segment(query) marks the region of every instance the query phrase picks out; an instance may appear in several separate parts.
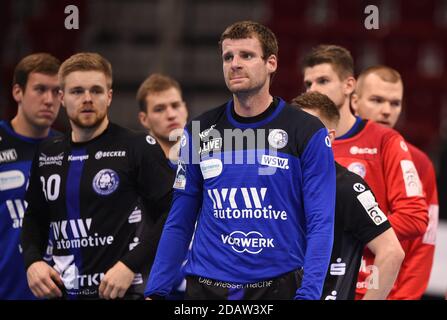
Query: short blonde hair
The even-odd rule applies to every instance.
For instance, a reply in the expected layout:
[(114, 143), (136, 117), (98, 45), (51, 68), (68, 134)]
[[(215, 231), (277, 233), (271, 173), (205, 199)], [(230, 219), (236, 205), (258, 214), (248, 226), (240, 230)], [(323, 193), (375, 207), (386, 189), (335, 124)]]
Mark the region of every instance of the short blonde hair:
[(60, 85), (62, 89), (64, 89), (65, 83), (65, 79), (67, 76), (69, 74), (76, 71), (98, 71), (104, 73), (107, 83), (107, 88), (111, 90), (112, 84), (112, 68), (110, 62), (99, 54), (98, 53), (84, 52), (73, 55), (63, 62), (60, 68), (58, 73)]

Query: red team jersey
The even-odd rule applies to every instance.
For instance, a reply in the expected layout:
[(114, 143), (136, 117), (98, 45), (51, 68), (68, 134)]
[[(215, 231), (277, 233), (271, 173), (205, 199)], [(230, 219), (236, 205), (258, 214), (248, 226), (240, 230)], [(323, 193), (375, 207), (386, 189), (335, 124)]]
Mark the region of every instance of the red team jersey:
[[(347, 168), (363, 177), (375, 194), (380, 208), (387, 216), (396, 234), (400, 241), (415, 239), (423, 235), (426, 231), (428, 223), (427, 207), (419, 177), (406, 143), (400, 134), (392, 129), (387, 128), (367, 120), (365, 127), (353, 136), (345, 139), (337, 140), (333, 143), (333, 148), (335, 160)], [(356, 299), (361, 299), (368, 288), (377, 287), (378, 283), (379, 272), (373, 264), (374, 256), (369, 250), (365, 249), (359, 274), (357, 286)], [(381, 215), (381, 212), (372, 211), (370, 216)]]
[(439, 216), (439, 206), (435, 171), (432, 163), (426, 154), (411, 144), (407, 144), (422, 183), (428, 207), (429, 217), (429, 225), (424, 235), (414, 240), (409, 240), (401, 242), (402, 246), (406, 252), (406, 256), (403, 262), (397, 279), (388, 299), (399, 300), (413, 300), (420, 299), (427, 288), (433, 263), (437, 229)]

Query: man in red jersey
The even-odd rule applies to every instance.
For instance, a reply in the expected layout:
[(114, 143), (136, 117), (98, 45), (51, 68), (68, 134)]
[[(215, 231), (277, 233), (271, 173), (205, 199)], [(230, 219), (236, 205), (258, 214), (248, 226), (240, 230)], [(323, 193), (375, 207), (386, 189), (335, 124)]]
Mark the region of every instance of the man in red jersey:
[[(406, 253), (406, 257), (403, 263), (394, 287), (388, 298), (398, 300), (405, 299), (409, 300), (420, 299), (428, 285), (433, 262), (438, 221), (439, 207), (436, 182), (436, 177), (433, 164), (426, 154), (411, 144), (407, 143), (408, 148), (420, 177), (425, 195), (429, 214), (429, 225), (424, 235), (412, 240), (401, 241)], [(373, 66), (365, 70), (359, 75), (355, 92), (352, 97), (352, 107), (359, 116), (381, 124), (386, 127), (393, 128), (398, 120), (402, 109), (403, 91), (403, 84), (400, 74), (395, 70), (386, 66)]]
[[(354, 90), (356, 82), (353, 76), (353, 60), (349, 51), (342, 47), (331, 45), (320, 45), (312, 50), (303, 60), (304, 83), (307, 91), (316, 91), (327, 95), (339, 108), (341, 119), (336, 129), (337, 137), (333, 145), (334, 154), (336, 161), (364, 178), (375, 194), (380, 207), (386, 214), (400, 241), (414, 239), (423, 235), (427, 229), (428, 221), (428, 212), (421, 185), (418, 175), (407, 146), (401, 135), (395, 131), (370, 121), (366, 121), (354, 116), (350, 110), (350, 97)], [(377, 287), (380, 270), (372, 264), (374, 259), (373, 253), (366, 249), (363, 256), (357, 286), (356, 299), (362, 298), (366, 290)]]

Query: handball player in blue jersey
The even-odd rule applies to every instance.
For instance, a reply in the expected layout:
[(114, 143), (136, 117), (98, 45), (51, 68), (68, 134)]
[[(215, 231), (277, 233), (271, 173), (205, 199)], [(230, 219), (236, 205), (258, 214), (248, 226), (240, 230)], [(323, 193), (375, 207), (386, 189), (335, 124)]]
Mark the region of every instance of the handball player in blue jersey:
[(185, 269), (187, 277), (186, 299), (320, 299), (332, 248), (334, 221), (335, 191), (335, 169), (332, 151), (326, 128), (318, 119), (286, 103), (281, 98), (270, 95), (271, 79), (277, 68), (278, 48), (276, 37), (268, 28), (256, 22), (242, 21), (229, 26), (222, 34), (220, 44), (225, 82), (233, 98), (222, 105), (203, 114), (187, 125), (180, 143), (180, 155), (174, 187), (173, 204), (163, 231), (156, 257), (144, 295), (150, 299), (164, 298), (171, 292), (194, 232), (194, 238)]

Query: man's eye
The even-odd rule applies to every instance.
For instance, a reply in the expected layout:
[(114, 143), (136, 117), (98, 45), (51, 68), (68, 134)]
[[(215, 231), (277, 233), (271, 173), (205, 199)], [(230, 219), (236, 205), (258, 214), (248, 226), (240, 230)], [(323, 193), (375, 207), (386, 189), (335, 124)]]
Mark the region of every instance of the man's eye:
[(328, 83), (330, 81), (327, 79), (322, 79), (318, 80), (319, 85), (320, 84), (324, 84), (323, 85)]
[(77, 95), (79, 95), (83, 93), (85, 91), (81, 89), (74, 89), (76, 90), (72, 90), (71, 93)]
[(225, 55), (223, 58), (224, 61), (227, 62), (231, 61), (233, 57), (232, 55)]
[(377, 104), (379, 104), (383, 102), (383, 100), (378, 98), (372, 98), (371, 101)]
[(242, 54), (242, 56), (243, 58), (248, 60), (253, 58), (253, 55), (249, 53), (244, 53), (246, 54)]

